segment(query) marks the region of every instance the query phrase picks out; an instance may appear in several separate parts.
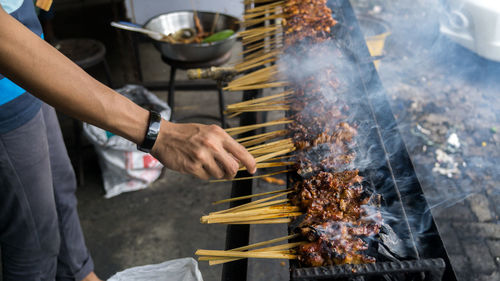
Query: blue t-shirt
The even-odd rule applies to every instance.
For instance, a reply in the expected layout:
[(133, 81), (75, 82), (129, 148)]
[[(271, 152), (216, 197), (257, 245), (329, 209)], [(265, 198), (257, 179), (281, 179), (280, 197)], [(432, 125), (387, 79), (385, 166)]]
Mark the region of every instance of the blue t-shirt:
[[(10, 131), (19, 127), (34, 117), (41, 107), (41, 101), (27, 92), (23, 89), (7, 78), (0, 74), (0, 134)], [(37, 17), (32, 0), (0, 0), (0, 4), (4, 10), (32, 31), (39, 36), (43, 37), (42, 29)]]

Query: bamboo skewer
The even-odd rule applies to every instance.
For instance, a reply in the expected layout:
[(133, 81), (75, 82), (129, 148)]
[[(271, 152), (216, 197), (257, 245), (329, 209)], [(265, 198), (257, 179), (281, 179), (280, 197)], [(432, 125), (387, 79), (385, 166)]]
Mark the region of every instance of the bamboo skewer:
[(237, 221), (229, 223), (222, 223), (225, 224), (230, 224), (234, 225), (243, 224), (247, 225), (256, 224), (285, 224), (289, 223), (293, 221), (291, 218), (279, 218), (275, 219), (264, 219), (252, 221)]
[[(239, 212), (251, 210), (256, 210), (256, 209), (268, 207), (273, 206), (281, 205), (292, 206), (289, 204), (290, 200), (290, 199), (287, 198), (283, 199), (273, 200), (265, 202), (264, 202), (257, 204), (245, 206), (239, 206), (228, 209), (215, 212), (211, 212), (209, 215), (219, 214), (223, 214)], [(239, 207), (241, 208), (236, 208)]]
[(267, 101), (274, 100), (280, 98), (284, 98), (288, 96), (293, 94), (294, 92), (293, 90), (289, 90), (276, 94), (272, 95), (254, 99), (249, 100), (232, 104), (226, 106), (227, 109), (238, 108), (238, 107), (261, 103)]
[(214, 213), (204, 216), (199, 220), (203, 223), (209, 223), (212, 221), (219, 219), (237, 218), (241, 218), (241, 217), (245, 218), (253, 216), (266, 215), (277, 214), (281, 214), (300, 211), (299, 207), (285, 204), (280, 205), (268, 206), (252, 209), (239, 210), (236, 212)]
[(232, 128), (225, 129), (226, 132), (230, 135), (235, 135), (247, 132), (261, 128), (278, 125), (288, 124), (292, 122), (291, 120), (281, 119), (277, 120), (264, 123), (259, 124), (249, 125)]
[(283, 193), (292, 190), (290, 189), (282, 189), (284, 190), (273, 191), (261, 193), (254, 194), (243, 196), (225, 199), (216, 201), (212, 203), (212, 205), (216, 205), (224, 203), (242, 200), (257, 197), (273, 194), (279, 193)]
[(256, 135), (251, 136), (242, 138), (236, 139), (236, 141), (242, 143), (246, 141), (257, 139), (264, 137), (277, 135), (278, 136), (287, 132), (287, 130), (276, 130), (278, 131), (273, 131)]
[(254, 85), (240, 86), (229, 87), (224, 88), (224, 90), (235, 91), (254, 90), (260, 89), (273, 88), (289, 86), (291, 82), (283, 81), (279, 81), (277, 82), (266, 83), (252, 84)]
[[(255, 158), (256, 163), (259, 163), (274, 157), (279, 156), (286, 154), (295, 150), (295, 147), (291, 148), (290, 148), (275, 152), (260, 156)], [(271, 174), (267, 175), (270, 176), (271, 176)], [(292, 170), (288, 170), (286, 171), (290, 171)], [(260, 176), (258, 177), (262, 177), (264, 176)]]
[(289, 190), (291, 191), (284, 192), (279, 194), (264, 198), (254, 201), (241, 205), (231, 208), (211, 213), (209, 214), (217, 214), (222, 213), (233, 212), (242, 210), (246, 209), (257, 208), (266, 205), (263, 205), (264, 203), (275, 202), (270, 205), (274, 204), (278, 204), (283, 202), (285, 201), (279, 201), (283, 199), (275, 200), (271, 201), (271, 200), (288, 194), (294, 191)]
[(288, 170), (284, 170), (267, 174), (255, 176), (246, 177), (236, 178), (228, 180), (227, 179), (215, 180), (210, 180), (211, 183), (221, 182), (234, 181), (245, 180), (256, 179), (260, 178), (265, 177), (276, 175), (289, 172), (293, 170), (289, 169)]
[[(257, 169), (263, 168), (280, 167), (287, 166), (295, 164), (295, 162), (275, 162), (273, 163), (258, 163), (256, 166)], [(245, 167), (243, 167), (238, 170), (239, 171), (247, 170), (247, 168)]]
[[(278, 49), (280, 49), (282, 44), (282, 41), (274, 40), (272, 41), (268, 40), (270, 41), (259, 42), (249, 45), (247, 45), (245, 50), (244, 51), (240, 53), (240, 55), (244, 55), (261, 49), (266, 49), (267, 47), (268, 51), (270, 51)], [(247, 56), (247, 58), (251, 58), (253, 54), (253, 52), (252, 54)]]
[[(278, 6), (282, 6), (286, 4), (285, 1), (280, 1), (265, 5), (263, 5), (253, 8), (244, 10), (246, 15), (247, 14), (261, 11), (270, 9)], [(253, 3), (257, 3), (259, 2), (255, 2)]]
[(247, 148), (247, 151), (256, 151), (271, 147), (273, 148), (276, 147), (280, 146), (283, 144), (293, 144), (292, 139), (290, 138), (286, 139), (280, 140), (277, 141), (264, 144), (251, 147)]
[(199, 256), (215, 256), (228, 257), (251, 258), (261, 258), (292, 259), (296, 259), (298, 256), (290, 254), (285, 254), (269, 252), (256, 252), (250, 251), (246, 252), (234, 251), (209, 250), (208, 250), (198, 250), (195, 254)]
[[(296, 242), (279, 245), (275, 246), (251, 250), (247, 252), (283, 252), (283, 253), (306, 243), (307, 242), (303, 241), (301, 242)], [(238, 260), (242, 258), (233, 258), (214, 256), (201, 256), (203, 257), (199, 257), (199, 261), (208, 260), (210, 265), (213, 265), (220, 264), (237, 260)], [(231, 250), (228, 251), (240, 251), (242, 250), (233, 249)]]
[(217, 223), (232, 224), (233, 222), (237, 222), (243, 224), (244, 222), (264, 220), (266, 219), (283, 218), (287, 218), (296, 217), (301, 215), (304, 213), (298, 212), (293, 212), (289, 211), (291, 212), (269, 213), (257, 215), (250, 215), (238, 216), (219, 218), (209, 219), (202, 221), (202, 223), (213, 224), (213, 223)]
[(256, 17), (260, 17), (269, 14), (277, 14), (281, 12), (282, 11), (281, 7), (278, 6), (267, 10), (251, 13), (245, 13), (243, 16), (244, 22), (247, 20), (255, 19)]
[(275, 19), (284, 18), (285, 16), (285, 14), (280, 13), (276, 13), (268, 16), (255, 18), (253, 19), (249, 19), (244, 21), (243, 24), (244, 27), (249, 27), (266, 21)]

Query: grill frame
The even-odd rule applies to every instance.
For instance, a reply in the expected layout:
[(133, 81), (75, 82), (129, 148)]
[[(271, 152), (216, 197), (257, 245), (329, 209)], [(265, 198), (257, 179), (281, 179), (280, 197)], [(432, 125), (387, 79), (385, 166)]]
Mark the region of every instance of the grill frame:
[[(382, 156), (385, 162), (383, 166), (384, 180), (390, 178), (396, 198), (400, 203), (402, 218), (405, 222), (411, 244), (410, 250), (414, 251), (417, 259), (398, 262), (379, 262), (372, 264), (328, 266), (329, 267), (299, 268), (296, 261), (290, 261), (290, 280), (344, 280), (360, 276), (366, 276), (373, 280), (377, 280), (388, 274), (407, 274), (414, 277), (419, 275), (416, 280), (457, 280), (444, 245), (441, 239), (418, 179), (406, 147), (397, 127), (397, 123), (394, 117), (378, 74), (374, 66), (357, 20), (351, 5), (348, 0), (329, 0), (328, 5), (332, 10), (334, 17), (337, 21), (342, 33), (343, 44), (352, 54), (355, 59), (360, 89), (365, 98), (369, 116), (376, 126), (370, 134), (378, 144), (378, 151)], [(226, 250), (248, 244), (249, 236), (249, 226), (229, 225), (227, 229), (226, 242)], [(222, 280), (247, 280), (247, 259), (223, 264)], [(231, 197), (241, 196), (251, 194), (252, 190), (252, 180), (233, 181)], [(261, 115), (253, 113), (247, 113), (242, 116), (241, 125), (255, 124)], [(260, 95), (263, 91), (244, 91), (243, 101)], [(376, 189), (380, 175), (370, 174), (365, 175)], [(425, 232), (417, 235), (421, 220), (426, 220), (429, 226)], [(421, 218), (419, 220), (408, 221), (408, 216)], [(233, 202), (230, 207), (242, 204), (247, 202)], [(400, 187), (401, 179), (405, 179), (404, 188)], [(417, 245), (427, 245), (427, 247), (417, 247)], [(370, 94), (377, 92), (377, 96)]]

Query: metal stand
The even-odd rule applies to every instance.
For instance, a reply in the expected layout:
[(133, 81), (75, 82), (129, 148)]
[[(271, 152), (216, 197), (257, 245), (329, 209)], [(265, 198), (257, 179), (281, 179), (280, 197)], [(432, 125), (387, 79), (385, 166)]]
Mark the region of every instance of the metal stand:
[[(228, 53), (223, 56), (210, 61), (196, 62), (190, 62), (176, 61), (162, 56), (162, 60), (166, 63), (171, 67), (169, 84), (168, 85), (168, 96), (167, 101), (171, 109), (171, 121), (176, 122), (188, 119), (195, 118), (211, 119), (216, 120), (220, 122), (223, 128), (227, 127), (226, 124), (225, 118), (223, 113), (224, 109), (224, 100), (223, 98), (222, 83), (217, 81), (216, 88), (218, 92), (219, 113), (220, 113), (219, 117), (215, 117), (213, 116), (200, 114), (187, 116), (181, 119), (176, 119), (175, 108), (175, 100), (176, 80), (176, 75), (177, 69), (207, 68), (213, 66), (219, 66), (225, 63), (230, 59), (231, 53)], [(201, 86), (199, 87), (192, 87), (191, 90), (202, 91), (206, 91), (208, 88)]]

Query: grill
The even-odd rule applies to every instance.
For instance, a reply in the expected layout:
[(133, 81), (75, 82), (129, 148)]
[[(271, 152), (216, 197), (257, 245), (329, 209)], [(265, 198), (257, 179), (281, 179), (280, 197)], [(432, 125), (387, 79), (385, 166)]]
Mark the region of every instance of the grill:
[[(331, 266), (325, 267), (299, 268), (296, 261), (290, 261), (290, 280), (447, 280), (457, 280), (419, 183), (409, 156), (399, 131), (383, 88), (367, 48), (353, 10), (348, 0), (330, 0), (328, 4), (338, 22), (333, 33), (345, 54), (353, 61), (354, 68), (350, 74), (352, 82), (348, 87), (360, 114), (356, 115), (356, 120), (363, 124), (364, 134), (369, 140), (358, 148), (369, 159), (373, 160), (375, 164), (361, 171), (369, 187), (382, 195), (383, 201), (382, 207), (390, 205), (393, 218), (388, 224), (405, 243), (404, 247), (405, 257), (398, 261), (378, 262), (371, 264)], [(246, 245), (249, 239), (249, 225), (231, 225), (227, 227), (226, 250)], [(246, 280), (247, 270), (247, 260), (241, 260), (223, 265), (222, 280)], [(235, 181), (230, 196), (234, 197), (247, 195), (252, 193), (252, 181)], [(245, 114), (241, 120), (241, 126), (260, 122), (256, 114)], [(244, 91), (244, 99), (250, 99), (259, 96), (259, 91)], [(249, 202), (241, 201), (237, 203), (232, 203), (231, 207)]]

